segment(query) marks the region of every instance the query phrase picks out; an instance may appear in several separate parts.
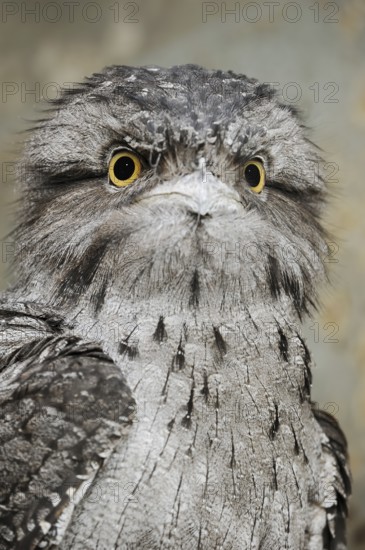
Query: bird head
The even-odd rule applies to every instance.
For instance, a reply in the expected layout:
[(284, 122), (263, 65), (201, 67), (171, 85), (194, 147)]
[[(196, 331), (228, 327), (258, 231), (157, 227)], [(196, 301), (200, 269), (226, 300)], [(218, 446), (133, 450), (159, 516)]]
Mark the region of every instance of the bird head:
[(320, 157), (295, 109), (281, 103), (273, 88), (243, 75), (186, 65), (169, 68), (114, 66), (90, 77), (84, 83), (66, 91), (55, 101), (49, 114), (35, 129), (25, 148), (20, 188), (23, 204), (15, 236), (22, 252), (16, 258), (18, 288), (25, 289), (34, 299), (71, 309), (82, 302), (97, 312), (108, 304), (129, 299), (149, 301), (165, 296), (174, 307), (196, 309), (214, 300), (221, 307), (251, 303), (255, 300), (289, 300), (299, 315), (314, 303), (317, 280), (323, 273), (323, 259), (326, 252), (325, 233), (320, 222), (325, 188), (320, 172)]

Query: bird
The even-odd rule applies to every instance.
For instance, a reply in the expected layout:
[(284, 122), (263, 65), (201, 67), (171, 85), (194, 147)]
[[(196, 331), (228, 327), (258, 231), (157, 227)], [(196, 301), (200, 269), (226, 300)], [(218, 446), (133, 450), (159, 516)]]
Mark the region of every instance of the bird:
[(313, 362), (300, 325), (319, 305), (319, 284), (327, 279), (328, 234), (322, 219), (329, 192), (322, 170), (322, 151), (311, 139), (301, 111), (284, 103), (274, 86), (242, 74), (188, 64), (166, 68), (158, 66), (110, 66), (67, 89), (49, 105), (26, 139), (18, 173), (19, 204), (14, 239), (13, 281), (0, 299), (0, 460), (2, 479), (0, 494), (0, 550), (49, 548), (65, 550), (198, 549), (250, 550), (345, 550), (347, 505), (352, 490), (346, 439), (336, 419), (316, 406), (311, 397)]

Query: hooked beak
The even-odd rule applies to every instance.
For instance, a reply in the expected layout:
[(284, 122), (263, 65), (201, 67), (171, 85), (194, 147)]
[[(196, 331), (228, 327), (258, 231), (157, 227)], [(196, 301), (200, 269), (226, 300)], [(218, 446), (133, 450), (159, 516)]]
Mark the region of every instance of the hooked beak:
[(208, 172), (197, 171), (160, 184), (143, 194), (139, 199), (148, 201), (159, 200), (160, 202), (169, 201), (170, 206), (173, 199), (175, 205), (186, 207), (188, 212), (200, 218), (229, 213), (234, 214), (241, 213), (244, 208), (241, 198), (237, 191), (210, 173)]

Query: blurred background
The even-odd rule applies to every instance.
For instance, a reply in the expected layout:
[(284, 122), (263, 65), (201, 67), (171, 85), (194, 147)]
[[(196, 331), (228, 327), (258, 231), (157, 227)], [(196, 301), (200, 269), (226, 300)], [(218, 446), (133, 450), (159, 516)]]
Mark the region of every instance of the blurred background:
[(351, 550), (365, 549), (365, 211), (365, 2), (361, 0), (274, 2), (203, 2), (195, 0), (119, 0), (66, 2), (60, 1), (31, 2), (1, 2), (0, 36), (1, 110), (0, 154), (1, 182), (0, 232), (1, 236), (0, 288), (5, 288), (8, 280), (8, 267), (12, 249), (5, 236), (11, 225), (10, 204), (16, 198), (13, 186), (14, 163), (18, 155), (18, 131), (26, 126), (25, 119), (35, 118), (43, 100), (57, 98), (61, 88), (111, 64), (145, 65), (156, 64), (167, 66), (190, 62), (213, 68), (230, 69), (274, 84), (285, 101), (300, 108), (311, 128), (313, 140), (323, 148), (327, 163), (324, 168), (333, 190), (333, 198), (326, 213), (326, 224), (334, 236), (328, 261), (333, 286), (322, 289), (323, 307), (313, 320), (306, 322), (305, 333), (316, 364), (314, 371), (313, 396), (317, 403), (337, 417), (348, 438), (353, 479), (353, 490), (349, 525)]

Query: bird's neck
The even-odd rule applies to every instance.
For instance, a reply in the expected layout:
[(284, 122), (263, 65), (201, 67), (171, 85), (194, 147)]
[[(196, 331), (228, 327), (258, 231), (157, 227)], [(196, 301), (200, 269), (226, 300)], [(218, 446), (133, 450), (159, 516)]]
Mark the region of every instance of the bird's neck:
[(234, 301), (229, 297), (224, 297), (213, 293), (205, 296), (204, 303), (190, 303), (184, 306), (180, 296), (158, 295), (147, 299), (139, 298), (122, 299), (117, 295), (111, 298), (97, 314), (89, 306), (90, 302), (79, 304), (76, 310), (67, 310), (66, 315), (85, 339), (101, 341), (113, 356), (123, 350), (124, 344), (128, 343), (130, 347), (137, 348), (142, 345), (148, 348), (158, 345), (159, 352), (177, 340), (188, 343), (196, 338), (196, 345), (204, 347), (211, 341), (213, 348), (222, 345), (233, 351), (242, 343), (244, 348), (250, 347), (254, 341), (264, 345), (265, 336), (277, 337), (279, 331), (294, 333), (300, 330), (300, 320), (291, 300), (286, 295), (274, 302), (270, 297), (260, 300)]
[(187, 394), (183, 398), (182, 393), (176, 389), (175, 404), (184, 405), (189, 411), (191, 395), (199, 396), (198, 402), (204, 407), (207, 396), (212, 397), (220, 385), (228, 381), (235, 389), (240, 384), (272, 386), (277, 381), (288, 380), (288, 385), (299, 388), (294, 400), (302, 401), (304, 393), (309, 393), (309, 353), (300, 335), (299, 322), (291, 305), (278, 301), (276, 305), (261, 303), (251, 307), (242, 305), (227, 310), (214, 308), (173, 309), (172, 305), (160, 301), (154, 304), (151, 300), (148, 304), (135, 302), (123, 305), (123, 311), (118, 307), (105, 311), (96, 319), (83, 311), (74, 318), (75, 330), (88, 340), (97, 340), (123, 370), (132, 389), (141, 387), (147, 382), (147, 394), (139, 398), (148, 401), (152, 393), (167, 402), (167, 389), (173, 379), (184, 385)]

